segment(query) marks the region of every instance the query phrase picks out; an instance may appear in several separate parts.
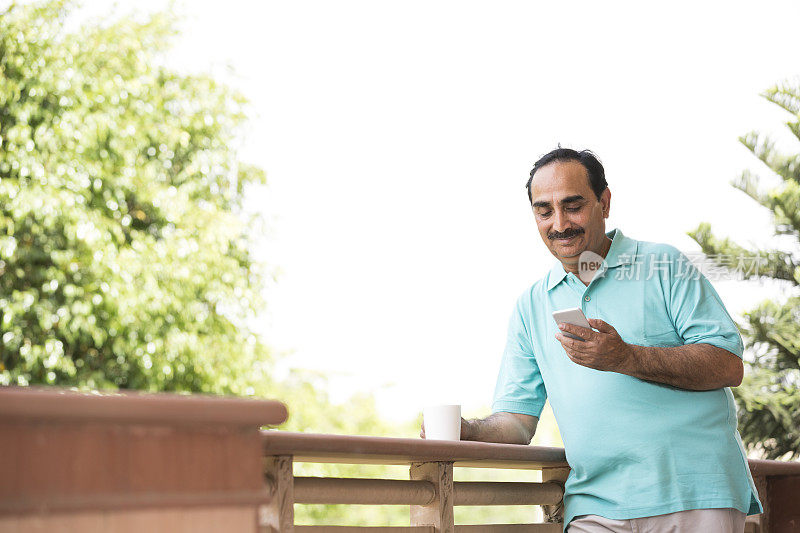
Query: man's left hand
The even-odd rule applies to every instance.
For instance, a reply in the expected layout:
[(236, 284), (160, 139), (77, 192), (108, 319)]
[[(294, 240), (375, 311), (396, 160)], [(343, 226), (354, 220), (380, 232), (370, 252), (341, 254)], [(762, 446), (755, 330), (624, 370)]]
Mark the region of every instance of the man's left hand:
[[(633, 356), (630, 346), (623, 341), (615, 329), (603, 320), (597, 319), (588, 319), (591, 326), (598, 331), (570, 324), (559, 323), (560, 332), (555, 335), (572, 361), (583, 366), (603, 371), (611, 371), (623, 373)], [(582, 338), (583, 341), (570, 338), (561, 332), (567, 332)]]

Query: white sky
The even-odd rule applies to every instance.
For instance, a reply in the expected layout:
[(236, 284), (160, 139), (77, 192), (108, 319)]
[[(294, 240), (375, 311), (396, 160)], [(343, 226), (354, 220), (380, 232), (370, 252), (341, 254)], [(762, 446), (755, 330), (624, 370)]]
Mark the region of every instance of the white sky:
[[(247, 2), (232, 0), (178, 3), (186, 17), (184, 38), (170, 56), (181, 68), (236, 72), (233, 81), (251, 100), (255, 110), (243, 157), (267, 170), (269, 188), (252, 196), (252, 205), (268, 217), (271, 233), (259, 254), (283, 273), (268, 290), (269, 312), (258, 322), (270, 345), (289, 354), (287, 364), (326, 372), (336, 400), (357, 392), (374, 392), (384, 416), (411, 419), (426, 402), (462, 403), (468, 412), (488, 408), (504, 343), (507, 320), (517, 296), (551, 267), (553, 259), (538, 237), (524, 188), (533, 161), (557, 145), (594, 149), (605, 165), (613, 203), (606, 230), (617, 227), (633, 238), (670, 243), (687, 252), (699, 249), (685, 233), (703, 220), (742, 243), (765, 242), (771, 233), (768, 215), (728, 183), (746, 167), (761, 169), (736, 139), (754, 128), (779, 133), (787, 117), (757, 94), (776, 82), (799, 74), (797, 30), (800, 8), (796, 2), (539, 2), (335, 1)], [(762, 287), (715, 283), (733, 315), (747, 309), (769, 292)], [(154, 0), (144, 6), (167, 5)]]

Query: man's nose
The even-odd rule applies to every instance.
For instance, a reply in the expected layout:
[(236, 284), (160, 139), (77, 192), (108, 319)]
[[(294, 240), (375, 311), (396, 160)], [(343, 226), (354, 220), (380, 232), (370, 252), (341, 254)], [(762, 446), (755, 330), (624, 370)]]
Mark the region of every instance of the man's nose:
[(556, 232), (563, 233), (567, 228), (569, 224), (567, 218), (562, 211), (558, 210), (554, 210), (554, 221), (552, 229)]

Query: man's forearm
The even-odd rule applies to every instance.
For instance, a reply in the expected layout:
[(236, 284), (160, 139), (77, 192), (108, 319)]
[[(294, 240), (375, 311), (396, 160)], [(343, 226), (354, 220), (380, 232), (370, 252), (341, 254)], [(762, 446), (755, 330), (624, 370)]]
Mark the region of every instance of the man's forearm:
[(515, 444), (529, 444), (535, 432), (536, 424), (534, 420), (532, 429), (509, 413), (494, 413), (486, 418), (466, 420), (462, 433), (462, 440)]
[(707, 344), (690, 344), (676, 347), (648, 347), (628, 344), (631, 350), (628, 364), (620, 372), (641, 379), (670, 385), (680, 388), (699, 391), (716, 389), (728, 386), (739, 386), (742, 378), (742, 362), (738, 357), (724, 349)]

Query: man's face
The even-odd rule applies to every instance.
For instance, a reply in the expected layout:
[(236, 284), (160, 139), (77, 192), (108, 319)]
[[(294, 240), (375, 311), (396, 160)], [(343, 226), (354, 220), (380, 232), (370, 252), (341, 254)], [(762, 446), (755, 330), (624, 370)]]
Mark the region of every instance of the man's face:
[(607, 187), (598, 200), (590, 186), (587, 171), (583, 165), (576, 161), (560, 162), (556, 161), (541, 168), (534, 174), (531, 186), (531, 193), (534, 215), (541, 238), (552, 254), (564, 263), (577, 263), (579, 255), (588, 249), (599, 254), (605, 242), (605, 223), (610, 207), (610, 192)]

